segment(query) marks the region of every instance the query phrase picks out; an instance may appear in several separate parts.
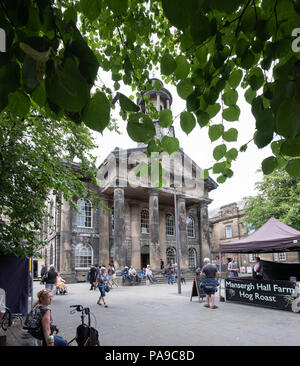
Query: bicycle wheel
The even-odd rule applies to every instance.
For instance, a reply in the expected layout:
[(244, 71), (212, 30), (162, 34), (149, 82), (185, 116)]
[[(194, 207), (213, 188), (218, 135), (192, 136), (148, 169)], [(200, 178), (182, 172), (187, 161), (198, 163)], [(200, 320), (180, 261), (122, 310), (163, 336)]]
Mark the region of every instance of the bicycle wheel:
[(5, 332), (11, 324), (11, 314), (10, 310), (6, 309), (6, 310), (1, 320), (1, 327)]

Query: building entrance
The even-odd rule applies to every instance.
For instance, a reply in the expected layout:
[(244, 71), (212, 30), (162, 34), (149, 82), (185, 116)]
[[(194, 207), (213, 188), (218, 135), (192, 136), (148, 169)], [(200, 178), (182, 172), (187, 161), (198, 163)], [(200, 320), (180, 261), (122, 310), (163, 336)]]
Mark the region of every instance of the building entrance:
[(144, 245), (141, 249), (141, 266), (142, 268), (148, 266), (146, 265), (150, 264), (149, 247), (148, 245)]

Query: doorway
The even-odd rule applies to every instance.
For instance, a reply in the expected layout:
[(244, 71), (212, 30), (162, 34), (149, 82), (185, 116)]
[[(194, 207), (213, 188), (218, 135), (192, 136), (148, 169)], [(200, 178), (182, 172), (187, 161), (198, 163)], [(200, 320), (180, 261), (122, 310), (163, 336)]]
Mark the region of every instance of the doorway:
[(146, 265), (150, 264), (149, 246), (150, 245), (144, 245), (141, 249), (141, 266), (142, 268), (148, 266)]

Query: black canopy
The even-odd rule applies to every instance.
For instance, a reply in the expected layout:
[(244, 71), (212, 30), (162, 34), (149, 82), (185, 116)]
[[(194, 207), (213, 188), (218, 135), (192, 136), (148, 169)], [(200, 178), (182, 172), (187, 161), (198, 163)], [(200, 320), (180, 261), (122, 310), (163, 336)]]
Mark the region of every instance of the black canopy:
[(300, 251), (300, 232), (284, 224), (273, 217), (271, 219), (255, 232), (239, 240), (233, 242), (221, 244), (220, 247), (220, 251), (224, 253), (262, 253), (296, 251)]

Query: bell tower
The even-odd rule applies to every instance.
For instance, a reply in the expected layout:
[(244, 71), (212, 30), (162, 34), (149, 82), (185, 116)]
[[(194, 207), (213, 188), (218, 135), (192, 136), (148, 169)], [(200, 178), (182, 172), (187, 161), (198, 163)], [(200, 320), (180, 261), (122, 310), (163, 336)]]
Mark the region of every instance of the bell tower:
[[(144, 95), (150, 95), (150, 101), (155, 107), (158, 112), (164, 109), (170, 109), (172, 102), (172, 96), (170, 92), (165, 88), (162, 81), (154, 77), (149, 80), (152, 84), (152, 89), (144, 93)], [(161, 127), (158, 123), (158, 121), (153, 121), (156, 129), (156, 137), (161, 140), (164, 136), (168, 136), (175, 137), (175, 133), (173, 125), (167, 128)], [(137, 104), (140, 108), (141, 112), (146, 113), (145, 104), (143, 100), (140, 97), (137, 101)], [(156, 90), (155, 85), (158, 83), (162, 84), (160, 90)], [(142, 143), (138, 143), (138, 147), (145, 147), (146, 145)]]

